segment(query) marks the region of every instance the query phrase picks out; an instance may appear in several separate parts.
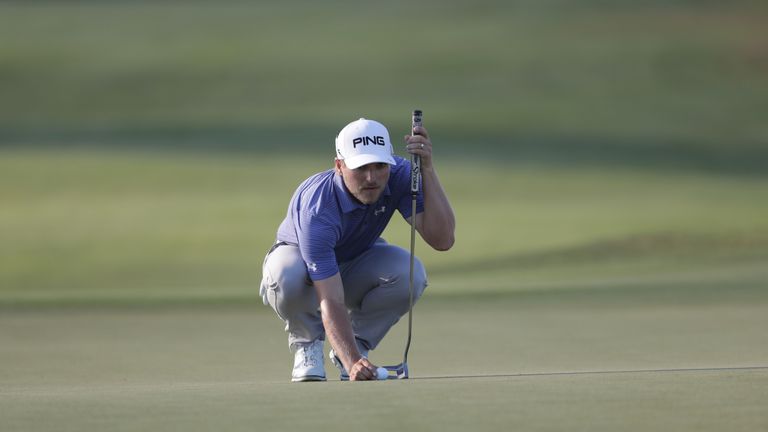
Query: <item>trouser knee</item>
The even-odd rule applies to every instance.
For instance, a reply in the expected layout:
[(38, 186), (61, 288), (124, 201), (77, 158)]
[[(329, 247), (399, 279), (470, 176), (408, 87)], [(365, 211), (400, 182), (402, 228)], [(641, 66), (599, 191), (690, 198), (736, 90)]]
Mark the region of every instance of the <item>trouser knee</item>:
[[(413, 285), (413, 302), (415, 303), (423, 294), (427, 286), (427, 276), (424, 266), (418, 258), (414, 258)], [(403, 304), (404, 309), (407, 311), (411, 299), (410, 276), (410, 267), (406, 273), (400, 276), (404, 282), (400, 291), (400, 299)]]
[(295, 247), (284, 246), (276, 249), (267, 258), (264, 265), (264, 273), (262, 283), (262, 295), (266, 303), (270, 305), (283, 320), (288, 320), (297, 313), (315, 313), (319, 307), (316, 293), (307, 274), (305, 265), (297, 251)]
[[(383, 309), (390, 308), (401, 315), (405, 314), (409, 309), (411, 302), (410, 267), (406, 267), (393, 278), (386, 282), (383, 287), (389, 294), (385, 296), (387, 304), (381, 304), (379, 307)], [(425, 291), (427, 284), (427, 279), (425, 270), (420, 260), (414, 259), (413, 286), (413, 296), (412, 300), (414, 304), (416, 303)]]

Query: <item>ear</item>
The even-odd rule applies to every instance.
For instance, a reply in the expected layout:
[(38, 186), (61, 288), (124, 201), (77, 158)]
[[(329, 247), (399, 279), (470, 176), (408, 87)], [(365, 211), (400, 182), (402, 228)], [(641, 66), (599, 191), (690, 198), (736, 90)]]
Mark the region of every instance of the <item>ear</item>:
[(336, 173), (340, 175), (342, 174), (342, 170), (343, 160), (337, 159), (335, 159), (335, 169)]

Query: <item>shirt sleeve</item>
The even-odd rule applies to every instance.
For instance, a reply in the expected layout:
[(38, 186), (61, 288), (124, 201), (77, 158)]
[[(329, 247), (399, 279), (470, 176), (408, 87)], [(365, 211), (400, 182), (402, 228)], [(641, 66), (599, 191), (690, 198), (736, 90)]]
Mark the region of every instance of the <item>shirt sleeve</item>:
[(340, 226), (329, 218), (322, 215), (306, 212), (300, 212), (296, 218), (295, 224), (300, 252), (307, 268), (308, 274), (313, 281), (325, 279), (336, 274), (339, 270), (334, 249), (337, 242), (340, 237)]
[[(411, 185), (411, 162), (403, 158), (403, 165), (396, 172), (397, 190), (403, 192), (397, 204), (397, 208), (405, 220), (411, 217), (412, 209), (412, 202), (410, 189)], [(419, 181), (419, 191), (417, 197), (417, 204), (416, 209), (417, 214), (424, 212), (423, 181)]]

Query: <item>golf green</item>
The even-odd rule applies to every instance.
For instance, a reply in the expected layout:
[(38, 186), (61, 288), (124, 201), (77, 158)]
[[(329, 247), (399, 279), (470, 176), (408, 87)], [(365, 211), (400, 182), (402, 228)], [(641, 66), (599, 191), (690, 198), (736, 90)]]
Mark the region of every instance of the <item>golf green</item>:
[[(514, 428), (529, 430), (637, 430), (666, 429), (708, 431), (761, 429), (768, 424), (764, 408), (768, 398), (768, 296), (758, 301), (667, 305), (661, 302), (602, 305), (598, 297), (585, 294), (561, 302), (548, 298), (506, 296), (487, 299), (425, 297), (415, 310), (415, 330), (410, 363), (412, 376), (410, 380), (360, 383), (340, 382), (331, 364), (326, 364), (329, 382), (290, 384), (291, 358), (279, 320), (262, 305), (220, 307), (50, 308), (5, 311), (0, 317), (0, 354), (5, 361), (0, 376), (0, 403), (4, 430), (295, 430), (305, 428), (317, 430), (360, 429), (375, 431), (400, 430), (496, 430)], [(405, 327), (400, 323), (371, 357), (381, 365), (401, 360)]]
[[(768, 6), (757, 0), (614, 2), (554, 0), (353, 3), (300, 1), (114, 2), (4, 2), (0, 11), (0, 431), (298, 431), (556, 431), (768, 431), (768, 131), (766, 127)], [(295, 187), (311, 174), (332, 167), (334, 137), (343, 125), (361, 116), (384, 122), (400, 155), (413, 108), (423, 109), (434, 147), (435, 165), (457, 215), (456, 247), (437, 253), (418, 240), (415, 250), (428, 270), (429, 288), (414, 312), (414, 338), (409, 357), (411, 380), (343, 384), (328, 364), (329, 383), (290, 384), (292, 360), (280, 320), (258, 300), (260, 265)], [(402, 321), (371, 356), (376, 364), (400, 363), (407, 334)], [(391, 243), (408, 246), (408, 225), (397, 215), (383, 236)]]

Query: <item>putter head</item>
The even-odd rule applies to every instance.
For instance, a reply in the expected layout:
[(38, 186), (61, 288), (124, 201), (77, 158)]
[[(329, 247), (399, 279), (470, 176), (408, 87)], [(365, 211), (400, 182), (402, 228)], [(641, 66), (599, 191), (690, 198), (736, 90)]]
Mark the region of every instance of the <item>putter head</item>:
[(400, 363), (402, 364), (391, 366), (383, 366), (389, 373), (388, 379), (409, 379), (408, 364), (406, 363)]

